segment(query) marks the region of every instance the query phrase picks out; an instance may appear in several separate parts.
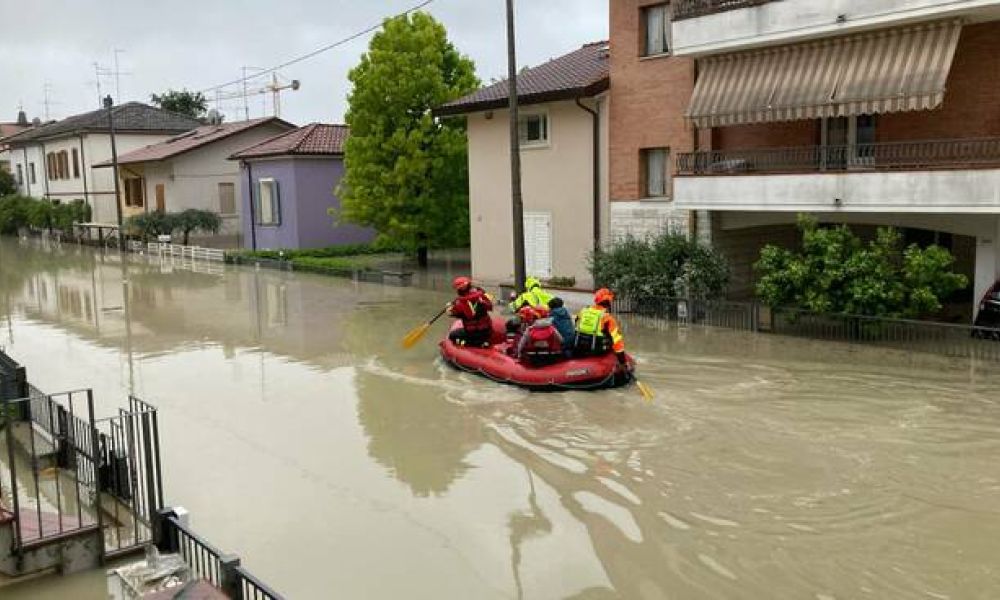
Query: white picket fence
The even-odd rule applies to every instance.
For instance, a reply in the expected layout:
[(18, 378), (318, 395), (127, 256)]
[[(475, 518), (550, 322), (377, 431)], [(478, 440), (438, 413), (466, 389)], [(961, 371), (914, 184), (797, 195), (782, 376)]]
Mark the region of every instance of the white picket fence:
[(133, 251), (144, 251), (153, 256), (181, 258), (196, 260), (223, 262), (225, 261), (225, 251), (221, 249), (209, 248), (160, 242), (150, 242), (144, 246), (142, 242), (136, 241), (131, 241), (130, 246)]

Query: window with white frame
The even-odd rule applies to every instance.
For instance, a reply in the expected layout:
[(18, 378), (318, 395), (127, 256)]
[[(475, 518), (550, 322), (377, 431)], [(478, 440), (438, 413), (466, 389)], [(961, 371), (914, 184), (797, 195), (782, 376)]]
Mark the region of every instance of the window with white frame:
[(16, 164), (16, 170), (17, 186), (24, 186), (24, 170), (22, 164)]
[(257, 215), (257, 223), (260, 225), (280, 225), (281, 221), (280, 199), (278, 182), (272, 178), (260, 178), (258, 182)]
[(548, 143), (549, 136), (548, 119), (548, 115), (544, 113), (525, 113), (518, 115), (518, 121), (519, 141), (521, 145), (526, 146), (544, 145)]
[(642, 21), (645, 26), (645, 42), (643, 46), (642, 56), (650, 56), (670, 53), (671, 44), (670, 35), (670, 7), (668, 3), (647, 6), (642, 9)]
[(31, 162), (28, 165), (29, 179), (31, 184), (37, 184), (36, 175), (35, 163)]
[(671, 191), (669, 157), (669, 148), (649, 148), (642, 151), (644, 178), (644, 196), (651, 198), (669, 197)]

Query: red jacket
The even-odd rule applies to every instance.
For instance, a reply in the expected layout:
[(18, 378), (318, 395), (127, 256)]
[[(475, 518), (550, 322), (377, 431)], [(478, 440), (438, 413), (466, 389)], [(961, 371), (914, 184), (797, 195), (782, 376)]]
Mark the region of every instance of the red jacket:
[(449, 315), (461, 319), (466, 331), (480, 331), (492, 329), (492, 321), (489, 313), (493, 308), (492, 300), (485, 291), (477, 287), (473, 287), (463, 295), (459, 295), (453, 302)]

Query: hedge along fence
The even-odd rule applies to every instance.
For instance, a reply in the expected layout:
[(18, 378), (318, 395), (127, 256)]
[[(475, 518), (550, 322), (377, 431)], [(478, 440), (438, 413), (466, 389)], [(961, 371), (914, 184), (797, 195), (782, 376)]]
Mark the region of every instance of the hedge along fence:
[(590, 269), (598, 287), (607, 287), (637, 303), (682, 297), (695, 299), (722, 298), (729, 280), (729, 266), (724, 256), (715, 249), (680, 234), (665, 232), (658, 235), (644, 238), (628, 237), (592, 254), (590, 258)]
[(75, 200), (71, 202), (61, 202), (16, 195), (0, 198), (0, 234), (13, 234), (26, 227), (52, 232), (59, 231), (71, 235), (74, 223), (90, 221), (92, 208), (82, 200)]

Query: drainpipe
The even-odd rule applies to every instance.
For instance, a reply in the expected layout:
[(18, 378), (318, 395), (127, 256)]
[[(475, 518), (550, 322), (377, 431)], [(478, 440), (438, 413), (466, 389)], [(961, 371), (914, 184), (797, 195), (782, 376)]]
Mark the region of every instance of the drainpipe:
[(600, 248), (600, 144), (600, 121), (598, 111), (592, 109), (584, 105), (579, 97), (575, 99), (576, 105), (585, 111), (591, 114), (592, 120), (592, 143), (593, 197), (593, 249), (596, 253)]
[(27, 146), (22, 147), (23, 157), (24, 161), (23, 170), (24, 183), (26, 192), (26, 196), (31, 197), (31, 192), (30, 181), (31, 175), (29, 167), (27, 151)]
[(50, 195), (49, 190), (49, 180), (48, 176), (49, 172), (49, 159), (44, 142), (41, 144), (42, 150), (42, 156), (44, 160), (45, 164), (44, 175), (43, 182), (44, 180), (45, 198), (48, 199)]
[(250, 230), (251, 238), (251, 250), (256, 251), (256, 224), (253, 197), (253, 191), (252, 168), (250, 161), (244, 161), (243, 163), (247, 170), (247, 180), (248, 188), (249, 208)]
[(89, 199), (86, 162), (84, 146), (84, 136), (81, 132), (79, 136), (80, 146), (79, 144), (80, 152), (80, 166), (83, 178), (84, 200), (87, 205), (91, 207), (91, 221), (93, 218), (93, 208)]

